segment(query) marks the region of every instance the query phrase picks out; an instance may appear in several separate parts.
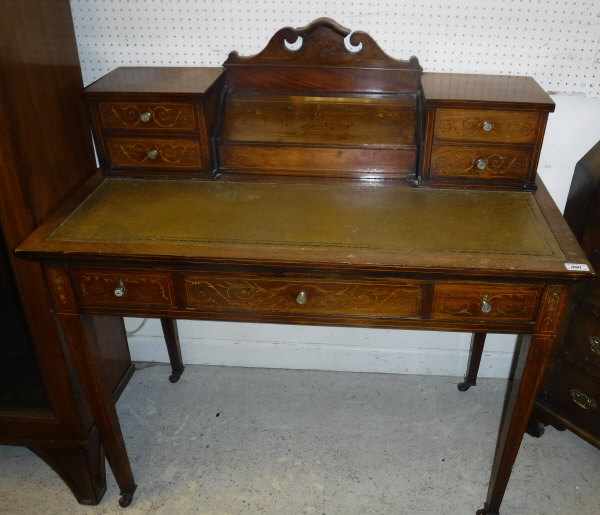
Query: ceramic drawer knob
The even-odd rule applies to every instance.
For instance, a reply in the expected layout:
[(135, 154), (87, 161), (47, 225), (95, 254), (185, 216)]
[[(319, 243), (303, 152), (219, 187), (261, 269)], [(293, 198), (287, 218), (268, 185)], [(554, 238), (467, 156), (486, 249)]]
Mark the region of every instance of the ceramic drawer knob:
[(126, 292), (125, 286), (123, 281), (121, 278), (118, 285), (113, 291), (114, 296), (118, 298), (122, 298), (125, 296)]

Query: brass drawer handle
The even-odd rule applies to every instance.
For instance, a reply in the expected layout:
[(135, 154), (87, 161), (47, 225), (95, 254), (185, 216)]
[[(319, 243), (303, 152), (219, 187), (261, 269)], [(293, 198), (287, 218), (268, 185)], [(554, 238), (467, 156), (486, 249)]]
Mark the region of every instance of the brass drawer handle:
[(296, 302), (301, 305), (305, 304), (307, 301), (307, 295), (304, 291), (300, 291), (297, 295), (296, 298)]
[(491, 312), (492, 308), (492, 306), (488, 299), (488, 295), (486, 294), (485, 294), (482, 301), (481, 300), (480, 308), (482, 313), (487, 313)]
[(482, 128), (484, 132), (490, 132), (493, 128), (493, 123), (488, 121), (484, 121), (482, 124)]
[(147, 154), (148, 159), (152, 160), (156, 160), (159, 154), (157, 149), (151, 149)]
[(475, 165), (477, 169), (482, 170), (486, 168), (487, 167), (487, 163), (485, 159), (481, 158), (480, 158), (475, 161)]
[(577, 389), (573, 389), (570, 391), (572, 399), (575, 404), (583, 409), (590, 410), (596, 410), (598, 406), (596, 401), (594, 399), (583, 392)]
[(126, 289), (124, 283), (122, 279), (119, 280), (119, 284), (113, 291), (113, 293), (115, 297), (120, 298), (124, 297), (126, 293)]
[(600, 355), (600, 337), (596, 336), (590, 336), (588, 339), (591, 349), (595, 354)]
[(147, 123), (151, 120), (152, 116), (151, 112), (150, 111), (146, 111), (142, 113), (141, 112), (140, 118), (141, 122), (146, 123)]

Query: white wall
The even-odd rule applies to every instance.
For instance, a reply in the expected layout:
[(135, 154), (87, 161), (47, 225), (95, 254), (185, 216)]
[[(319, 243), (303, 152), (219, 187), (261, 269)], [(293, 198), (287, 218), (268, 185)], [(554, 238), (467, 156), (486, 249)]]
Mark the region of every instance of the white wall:
[[(71, 0), (84, 80), (86, 85), (119, 65), (220, 65), (233, 48), (246, 56), (260, 51), (274, 32), (284, 26), (302, 26), (321, 16), (330, 16), (350, 29), (367, 31), (388, 54), (402, 59), (417, 54), (425, 71), (436, 71), (532, 75), (548, 91), (560, 92), (552, 95), (558, 107), (550, 117), (538, 170), (559, 207), (563, 210), (575, 164), (600, 138), (600, 68), (600, 5), (595, 1), (565, 2), (561, 0), (475, 0), (419, 2), (351, 1), (330, 0), (324, 9), (321, 1), (306, 0), (293, 4), (263, 0), (243, 0), (216, 2), (208, 0)], [(464, 375), (470, 340), (470, 334), (370, 329), (333, 328), (237, 323), (179, 321), (184, 361), (188, 363), (452, 375)], [(159, 322), (151, 319), (129, 340), (134, 361), (168, 361)], [(503, 377), (507, 376), (516, 337), (509, 335), (489, 335), (480, 376)], [(126, 319), (129, 330), (137, 328), (139, 319)]]

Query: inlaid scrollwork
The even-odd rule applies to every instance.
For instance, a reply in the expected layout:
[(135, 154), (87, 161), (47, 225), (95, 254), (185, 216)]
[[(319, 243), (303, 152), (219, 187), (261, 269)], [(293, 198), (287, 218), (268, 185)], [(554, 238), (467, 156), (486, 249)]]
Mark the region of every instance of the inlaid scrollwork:
[(119, 139), (110, 143), (111, 153), (113, 160), (114, 166), (149, 166), (200, 167), (200, 155), (197, 142), (185, 140), (133, 140)]
[[(190, 276), (185, 280), (188, 307), (203, 308), (270, 311), (283, 311), (327, 313), (372, 314), (383, 316), (417, 316), (420, 302), (420, 288), (415, 285), (389, 285), (361, 284), (337, 282), (313, 284), (264, 279), (207, 278)], [(305, 302), (299, 303), (296, 298), (300, 292), (304, 293)]]
[(534, 143), (537, 134), (538, 118), (537, 113), (483, 110), (479, 111), (456, 109), (439, 109), (436, 115), (435, 133), (438, 138), (451, 140), (489, 142), (518, 143)]
[[(472, 288), (467, 292), (464, 287), (458, 286), (454, 287), (450, 286), (437, 288), (434, 298), (434, 311), (437, 318), (490, 318), (520, 320), (533, 320), (540, 295), (539, 288), (526, 288), (516, 287), (511, 291)], [(481, 308), (483, 304), (489, 305), (489, 310)]]
[[(81, 299), (87, 304), (113, 302), (122, 300), (128, 303), (132, 302), (142, 304), (163, 304), (168, 305), (173, 303), (167, 277), (142, 276), (136, 275), (132, 276), (112, 274), (105, 275), (87, 274), (76, 275), (76, 288)], [(124, 288), (128, 293), (120, 298), (115, 297), (114, 289), (122, 284)]]
[(140, 128), (183, 129), (192, 130), (195, 128), (194, 117), (194, 107), (190, 104), (173, 104), (169, 103), (148, 105), (144, 104), (110, 103), (112, 104), (101, 104), (100, 107), (101, 116), (105, 126), (109, 128)]
[[(489, 177), (511, 179), (521, 179), (526, 171), (529, 157), (528, 152), (511, 149), (504, 151), (481, 148), (464, 148), (447, 146), (442, 148), (435, 149), (432, 156), (431, 173), (437, 177), (460, 178)], [(479, 161), (483, 161), (486, 165), (482, 167), (476, 166)]]

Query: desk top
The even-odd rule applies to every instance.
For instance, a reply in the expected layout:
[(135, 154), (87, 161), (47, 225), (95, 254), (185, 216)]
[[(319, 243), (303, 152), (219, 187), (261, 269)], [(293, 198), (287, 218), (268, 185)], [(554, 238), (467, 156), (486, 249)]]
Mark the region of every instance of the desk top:
[(583, 255), (568, 255), (531, 192), (442, 189), (425, 189), (364, 183), (325, 183), (257, 182), (127, 179), (104, 179), (64, 220), (59, 216), (42, 228), (19, 250), (25, 253), (81, 259), (86, 255), (157, 261), (161, 259), (198, 261), (215, 259), (254, 262), (302, 263), (316, 265), (375, 269), (392, 267), (397, 271), (453, 271), (476, 275), (499, 275), (514, 274), (544, 277), (566, 274), (565, 262), (575, 259), (587, 265)]

